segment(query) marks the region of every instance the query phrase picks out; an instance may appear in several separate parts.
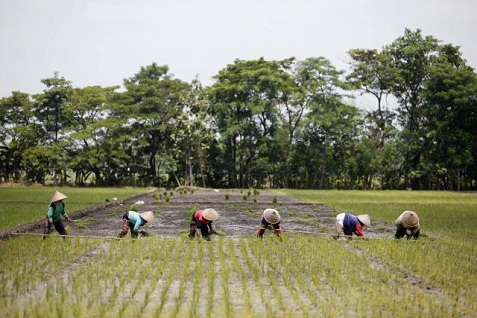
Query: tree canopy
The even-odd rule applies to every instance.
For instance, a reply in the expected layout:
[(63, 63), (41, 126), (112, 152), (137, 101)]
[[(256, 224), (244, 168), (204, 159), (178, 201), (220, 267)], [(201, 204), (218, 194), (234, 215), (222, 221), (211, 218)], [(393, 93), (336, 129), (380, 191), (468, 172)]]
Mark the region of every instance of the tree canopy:
[[(293, 57), (281, 60), (235, 60), (214, 75), (214, 83), (204, 88), (197, 78), (190, 83), (174, 78), (167, 65), (150, 64), (142, 67), (120, 85), (111, 87), (74, 87), (72, 83), (55, 72), (53, 77), (40, 80), (46, 86), (42, 93), (31, 95), (17, 91), (0, 100), (0, 182), (112, 186), (153, 186), (175, 187), (185, 185), (197, 185), (206, 187), (241, 188), (391, 189), (431, 189), (468, 190), (477, 187), (477, 78), (474, 70), (466, 64), (459, 47), (422, 34), (421, 30), (406, 29), (403, 35), (379, 50), (359, 48), (349, 50), (349, 71), (337, 69), (326, 57), (310, 57), (300, 61)], [(353, 97), (368, 94), (373, 100), (366, 110), (356, 107)], [(389, 98), (396, 102), (391, 106), (385, 102)]]

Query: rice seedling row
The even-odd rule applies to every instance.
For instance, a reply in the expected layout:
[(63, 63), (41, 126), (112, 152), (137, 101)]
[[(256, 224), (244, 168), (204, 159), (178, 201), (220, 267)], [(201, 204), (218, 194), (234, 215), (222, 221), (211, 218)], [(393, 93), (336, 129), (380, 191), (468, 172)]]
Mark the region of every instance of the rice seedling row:
[[(80, 317), (200, 317), (206, 316), (215, 317), (313, 317), (320, 316), (339, 317), (348, 316), (357, 317), (384, 316), (403, 317), (413, 315), (432, 317), (477, 317), (475, 301), (477, 250), (473, 235), (458, 241), (456, 231), (467, 224), (472, 226), (475, 221), (467, 203), (441, 203), (453, 213), (471, 219), (466, 224), (448, 215), (447, 232), (438, 226), (443, 217), (437, 210), (438, 205), (426, 203), (431, 197), (419, 202), (422, 218), (426, 225), (423, 236), (417, 241), (395, 240), (391, 237), (393, 215), (388, 212), (393, 207), (404, 208), (401, 197), (378, 212), (372, 208), (377, 202), (349, 203), (352, 213), (368, 212), (376, 216), (373, 228), (364, 230), (370, 240), (334, 240), (329, 237), (305, 235), (297, 231), (278, 240), (272, 233), (261, 240), (253, 235), (236, 235), (247, 228), (235, 229), (231, 220), (252, 218), (249, 228), (257, 227), (262, 207), (259, 196), (254, 203), (257, 209), (243, 208), (231, 195), (227, 204), (243, 211), (240, 216), (223, 213), (215, 228), (228, 234), (213, 237), (210, 242), (200, 239), (188, 240), (186, 212), (174, 210), (175, 206), (187, 207), (191, 204), (174, 205), (174, 200), (194, 201), (202, 197), (171, 196), (169, 203), (149, 203), (142, 208), (154, 209), (155, 204), (160, 207), (159, 222), (147, 228), (153, 235), (149, 238), (113, 240), (95, 240), (81, 237), (61, 238), (19, 237), (0, 243), (0, 317), (46, 317), (57, 316)], [(333, 224), (333, 215), (315, 204), (293, 205), (278, 205), (283, 212), (285, 231), (316, 226), (326, 228)], [(107, 236), (118, 231), (121, 218), (121, 210), (111, 210), (100, 216)], [(157, 235), (162, 223), (179, 216), (185, 227), (176, 235)], [(72, 225), (72, 233), (93, 231), (94, 222), (84, 222), (84, 227)], [(287, 209), (291, 210), (293, 224), (287, 224)], [(468, 228), (458, 233), (473, 233)], [(284, 197), (278, 197), (277, 202), (285, 201)], [(313, 214), (314, 208), (322, 211)]]

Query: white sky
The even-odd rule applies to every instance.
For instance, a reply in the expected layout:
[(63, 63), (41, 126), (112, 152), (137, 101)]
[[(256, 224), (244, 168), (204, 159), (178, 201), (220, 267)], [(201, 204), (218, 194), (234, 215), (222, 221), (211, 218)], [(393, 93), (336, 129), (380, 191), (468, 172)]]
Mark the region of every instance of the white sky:
[(477, 39), (474, 32), (477, 0), (343, 0), (324, 1), (314, 0), (57, 0), (0, 0), (0, 97), (10, 96), (12, 91), (20, 91), (32, 94), (41, 93), (46, 87), (39, 81), (53, 76), (55, 71), (71, 82), (74, 87), (122, 85), (123, 79), (131, 77), (143, 66), (152, 64), (167, 65), (176, 78), (189, 82), (197, 76), (204, 85), (213, 84), (212, 77), (236, 59), (248, 60), (263, 57), (268, 60), (277, 60), (292, 57), (302, 60), (311, 57), (324, 56), (340, 69), (346, 69), (347, 51), (354, 48), (379, 49), (403, 35), (405, 27), (415, 30), (420, 27), (424, 36), (431, 35), (444, 42), (459, 46), (469, 65), (477, 69)]

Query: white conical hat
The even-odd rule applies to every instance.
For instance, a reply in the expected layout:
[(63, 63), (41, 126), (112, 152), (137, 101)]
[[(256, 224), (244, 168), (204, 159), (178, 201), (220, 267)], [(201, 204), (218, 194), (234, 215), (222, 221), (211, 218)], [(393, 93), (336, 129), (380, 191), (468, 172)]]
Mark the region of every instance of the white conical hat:
[(362, 215), (357, 215), (358, 220), (365, 225), (369, 227), (370, 226), (371, 226), (370, 218), (368, 214), (360, 214)]
[(411, 211), (405, 211), (402, 215), (402, 224), (403, 224), (405, 228), (410, 228), (419, 227), (419, 219), (418, 215), (415, 212)]
[(68, 197), (60, 192), (56, 191), (52, 197), (50, 203), (59, 201), (64, 199)]
[(147, 211), (140, 213), (140, 216), (145, 220), (150, 223), (154, 221), (154, 215), (152, 211)]
[(213, 221), (217, 219), (218, 219), (218, 213), (215, 209), (211, 208), (207, 208), (202, 211), (202, 217), (209, 221)]
[(263, 216), (267, 222), (271, 224), (275, 224), (279, 222), (280, 220), (280, 216), (277, 210), (273, 209), (267, 209), (263, 212)]

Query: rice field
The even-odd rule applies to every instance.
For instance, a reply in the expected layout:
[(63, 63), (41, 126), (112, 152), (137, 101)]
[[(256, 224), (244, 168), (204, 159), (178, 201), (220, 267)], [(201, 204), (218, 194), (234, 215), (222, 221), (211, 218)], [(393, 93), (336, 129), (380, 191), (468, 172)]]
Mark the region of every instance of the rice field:
[(476, 291), (477, 287), (477, 251), (475, 235), (466, 236), (475, 230), (477, 198), (471, 194), (439, 193), (432, 199), (433, 193), (391, 193), (378, 198), (371, 192), (362, 192), (361, 196), (346, 192), (293, 191), (293, 195), (307, 201), (326, 203), (340, 211), (371, 213), (372, 219), (393, 223), (397, 212), (409, 207), (419, 212), (424, 234), (418, 241), (396, 240), (391, 238), (347, 239), (334, 240), (330, 237), (286, 232), (281, 240), (270, 234), (260, 241), (252, 234), (240, 236), (213, 236), (212, 241), (188, 240), (182, 235), (153, 236), (136, 240), (128, 239), (49, 238), (22, 236), (0, 243), (0, 317), (302, 317), (477, 317)]

